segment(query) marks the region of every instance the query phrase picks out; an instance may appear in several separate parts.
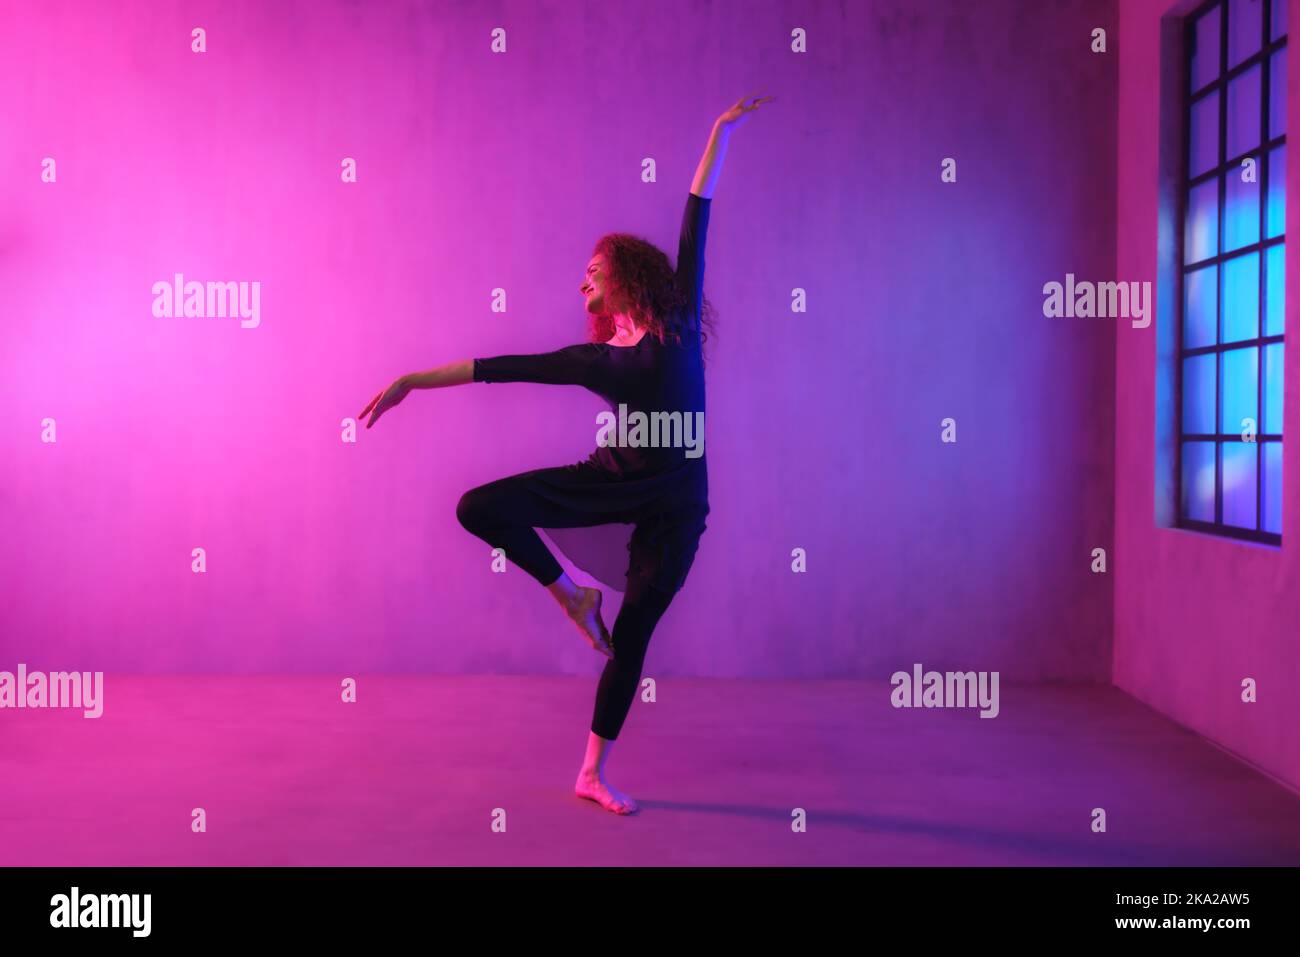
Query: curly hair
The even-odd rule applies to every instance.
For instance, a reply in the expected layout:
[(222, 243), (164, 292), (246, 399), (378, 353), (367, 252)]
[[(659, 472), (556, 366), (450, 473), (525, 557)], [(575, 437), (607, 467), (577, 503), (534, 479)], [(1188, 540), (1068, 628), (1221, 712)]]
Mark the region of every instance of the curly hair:
[[(643, 326), (661, 342), (681, 342), (691, 290), (681, 288), (666, 254), (655, 245), (640, 237), (623, 233), (610, 233), (598, 240), (593, 253), (603, 255), (608, 266), (608, 284), (628, 303), (634, 320)], [(615, 334), (615, 323), (611, 317), (588, 315), (590, 340), (594, 342), (606, 342)], [(700, 342), (703, 346), (714, 327), (716, 311), (708, 299), (704, 297), (701, 308)]]

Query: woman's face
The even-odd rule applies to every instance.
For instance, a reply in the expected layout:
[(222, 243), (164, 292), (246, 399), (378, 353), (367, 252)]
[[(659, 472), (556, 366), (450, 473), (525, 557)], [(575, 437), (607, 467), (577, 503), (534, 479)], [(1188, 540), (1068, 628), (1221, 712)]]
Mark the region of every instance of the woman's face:
[(598, 316), (612, 314), (618, 309), (612, 300), (616, 297), (607, 269), (607, 263), (603, 254), (595, 254), (587, 265), (584, 279), (580, 286), (580, 292), (584, 295), (587, 313)]

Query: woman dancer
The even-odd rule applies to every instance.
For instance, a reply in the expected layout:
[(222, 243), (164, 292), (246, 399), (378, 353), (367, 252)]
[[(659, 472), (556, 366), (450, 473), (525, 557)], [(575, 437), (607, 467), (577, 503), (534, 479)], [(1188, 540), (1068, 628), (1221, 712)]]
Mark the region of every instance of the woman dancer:
[[(586, 461), (573, 465), (539, 469), (492, 482), (466, 492), (457, 508), (459, 522), (545, 586), (595, 649), (608, 658), (599, 682), (585, 757), (574, 792), (620, 815), (636, 812), (638, 803), (605, 780), (605, 765), (635, 696), (651, 633), (689, 573), (708, 512), (706, 466), (701, 444), (689, 449), (680, 438), (703, 416), (705, 395), (701, 347), (711, 311), (702, 294), (704, 250), (711, 200), (731, 135), (768, 98), (745, 97), (717, 118), (693, 179), (682, 222), (676, 271), (661, 250), (634, 236), (610, 233), (598, 242), (581, 284), (591, 329), (591, 341), (543, 354), (467, 359), (401, 377), (371, 400), (358, 417), (370, 416), (367, 429), (411, 391), (480, 382), (526, 382), (581, 385), (610, 401), (614, 414), (643, 412), (648, 423), (676, 418), (684, 425), (676, 444), (640, 445), (601, 444)], [(576, 585), (533, 529), (587, 527), (609, 523), (633, 524), (625, 597), (610, 635), (602, 621), (600, 590)]]

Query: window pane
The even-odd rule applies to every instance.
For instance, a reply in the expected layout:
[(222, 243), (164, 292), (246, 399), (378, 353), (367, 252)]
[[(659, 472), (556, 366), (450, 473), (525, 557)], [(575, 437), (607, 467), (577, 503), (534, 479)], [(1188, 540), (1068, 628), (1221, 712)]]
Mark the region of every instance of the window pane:
[(1214, 499), (1215, 481), (1214, 442), (1184, 442), (1182, 456), (1181, 511), (1186, 518), (1209, 522), (1214, 521)]
[(1218, 127), (1219, 95), (1216, 91), (1192, 105), (1189, 138), (1189, 175), (1193, 177), (1208, 170), (1218, 164)]
[(1218, 77), (1220, 58), (1220, 10), (1212, 9), (1196, 21), (1192, 41), (1191, 67), (1192, 91), (1199, 89)]
[(1261, 95), (1260, 84), (1262, 71), (1258, 64), (1228, 83), (1227, 130), (1227, 157), (1233, 157), (1257, 148), (1261, 141)]
[(1223, 342), (1233, 342), (1254, 338), (1258, 335), (1259, 307), (1259, 253), (1251, 253), (1227, 261), (1223, 265), (1223, 294), (1222, 298), (1223, 318)]
[(1283, 344), (1277, 343), (1265, 347), (1263, 395), (1264, 405), (1260, 432), (1272, 433), (1282, 433), (1283, 365)]
[(1265, 324), (1264, 335), (1279, 335), (1284, 333), (1285, 272), (1284, 265), (1285, 244), (1279, 244), (1268, 249), (1266, 253)]
[(1282, 461), (1282, 442), (1267, 442), (1262, 445), (1264, 464), (1262, 496), (1263, 496), (1263, 530), (1281, 535), (1281, 511), (1282, 489), (1281, 479)]
[(1215, 432), (1214, 405), (1216, 390), (1215, 374), (1217, 357), (1213, 354), (1207, 354), (1183, 359), (1183, 419), (1182, 430), (1184, 434), (1211, 434)]
[(1259, 177), (1263, 172), (1256, 167), (1256, 181), (1244, 182), (1241, 169), (1231, 169), (1226, 173), (1224, 239), (1224, 251), (1228, 252), (1259, 241), (1260, 219), (1260, 186)]
[(1189, 194), (1184, 237), (1186, 263), (1196, 262), (1216, 255), (1218, 226), (1217, 177), (1192, 189)]
[(1226, 442), (1222, 445), (1223, 463), (1223, 522), (1228, 525), (1252, 529), (1257, 527), (1256, 501), (1257, 491), (1256, 479), (1258, 448), (1257, 443)]
[(1287, 4), (1286, 0), (1274, 0), (1271, 10), (1272, 26), (1270, 35), (1272, 39), (1277, 39), (1287, 33)]
[(1269, 152), (1269, 181), (1267, 205), (1267, 218), (1266, 237), (1271, 238), (1282, 234), (1285, 229), (1285, 187), (1286, 165), (1286, 146), (1281, 146)]
[(1285, 132), (1287, 90), (1286, 57), (1287, 47), (1270, 57), (1269, 126), (1269, 139), (1279, 136)]
[(1223, 433), (1240, 435), (1245, 427), (1243, 420), (1248, 419), (1254, 420), (1256, 432), (1258, 428), (1257, 406), (1258, 402), (1258, 348), (1250, 347), (1228, 351), (1222, 354), (1222, 411), (1221, 426)]
[(1215, 344), (1217, 340), (1217, 283), (1218, 267), (1211, 266), (1188, 273), (1186, 277), (1184, 306), (1185, 322), (1184, 347), (1190, 349)]
[(1260, 50), (1263, 31), (1263, 0), (1230, 0), (1229, 11), (1229, 58), (1228, 65), (1230, 69)]

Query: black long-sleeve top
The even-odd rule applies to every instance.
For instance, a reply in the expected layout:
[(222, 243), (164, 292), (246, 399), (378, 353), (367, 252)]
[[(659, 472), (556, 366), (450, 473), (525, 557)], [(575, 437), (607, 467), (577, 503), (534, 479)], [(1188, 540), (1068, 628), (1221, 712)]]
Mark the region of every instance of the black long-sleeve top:
[[(600, 343), (584, 343), (541, 354), (474, 358), (473, 379), (482, 382), (526, 382), (580, 385), (606, 399), (617, 418), (620, 405), (626, 405), (626, 416), (638, 411), (650, 418), (653, 413), (680, 413), (684, 423), (689, 415), (692, 429), (703, 420), (705, 389), (700, 334), (705, 245), (711, 200), (690, 193), (687, 199), (680, 231), (676, 278), (688, 295), (680, 342), (661, 342), (648, 332), (635, 346), (623, 347)], [(690, 457), (684, 447), (598, 446), (587, 460), (615, 479), (636, 479), (682, 471), (704, 474), (704, 456)]]

